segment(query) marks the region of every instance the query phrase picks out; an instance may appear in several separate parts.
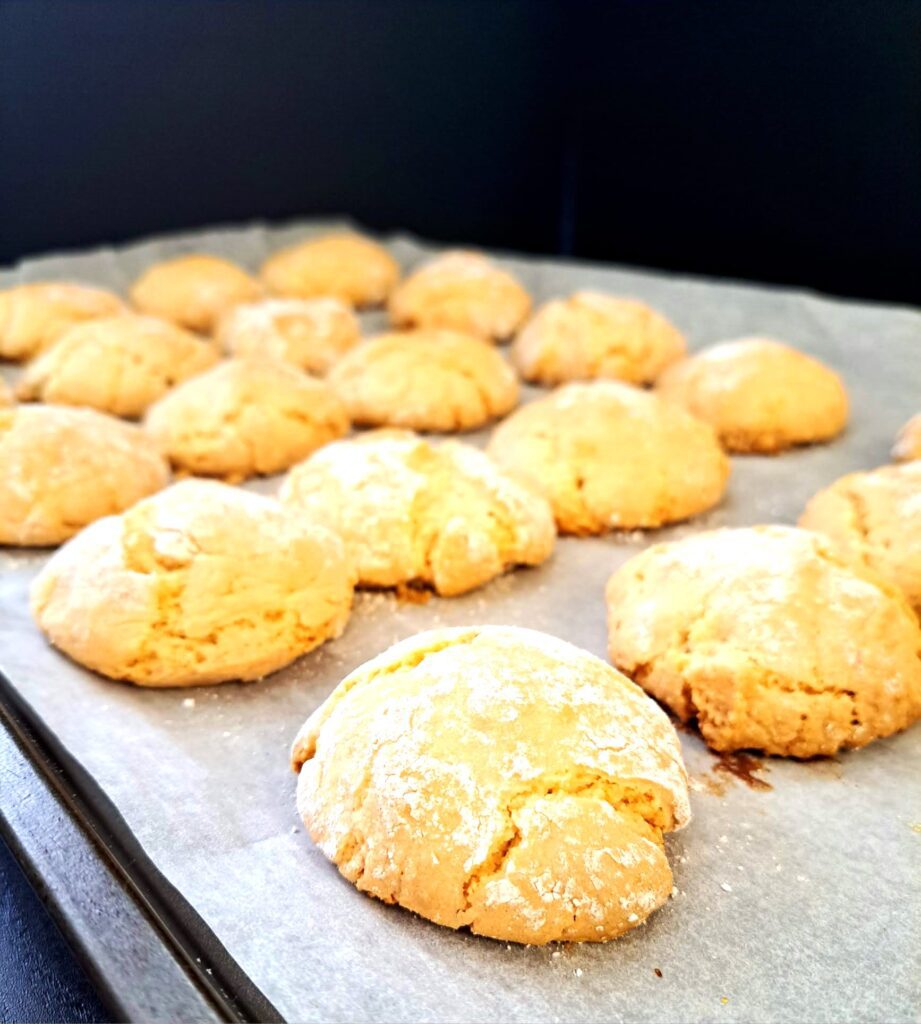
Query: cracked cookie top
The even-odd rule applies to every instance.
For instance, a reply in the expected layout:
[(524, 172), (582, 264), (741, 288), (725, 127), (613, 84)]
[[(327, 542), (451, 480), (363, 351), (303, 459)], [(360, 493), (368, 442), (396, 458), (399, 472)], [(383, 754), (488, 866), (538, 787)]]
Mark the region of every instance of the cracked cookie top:
[(496, 428), (487, 449), (490, 456), (516, 477), (549, 499), (561, 532), (584, 535), (601, 533), (613, 529), (651, 528), (693, 516), (715, 505), (723, 496), (730, 467), (711, 427), (681, 409), (637, 388), (613, 381), (567, 384), (543, 398), (522, 407)]
[(720, 751), (753, 748), (773, 754), (806, 758), (858, 747), (902, 729), (921, 716), (921, 628), (901, 593), (870, 570), (842, 559), (825, 537), (794, 527), (764, 526), (713, 531), (646, 549), (613, 574), (607, 586), (609, 649), (612, 663), (685, 720), (695, 719), (707, 744)]
[(392, 323), (399, 327), (444, 328), (469, 333), (488, 340), (499, 341), (512, 337), (531, 310), (531, 299), (519, 282), (509, 273), (499, 267), (483, 254), (471, 251), (448, 251), (432, 259), (413, 272), (391, 295), (388, 308)]
[(165, 486), (169, 478), (169, 467), (153, 440), (141, 428), (92, 410), (41, 405), (25, 405), (0, 409), (0, 544), (27, 546), (47, 546), (59, 544), (91, 522), (124, 510), (135, 502)]
[(343, 357), (330, 371), (328, 379), (345, 403), (354, 423), (369, 426), (394, 426), (417, 430), (445, 432), (471, 430), (507, 413), (517, 404), (519, 392), (517, 376), (511, 366), (490, 346), (476, 337), (449, 330), (415, 330), (381, 335), (362, 344)]
[(360, 338), (360, 324), (352, 309), (338, 298), (325, 297), (310, 299), (269, 299), (237, 306), (221, 317), (214, 335), (220, 349), (231, 354), (264, 356), (289, 362), (309, 372), (323, 374), (347, 351), (355, 346)]
[(120, 516), (103, 518), (59, 550), (37, 577), (31, 591), (32, 614), (51, 642), (74, 660), (109, 677), (148, 686), (182, 686), (261, 678), (341, 632), (350, 612), (355, 573), (339, 538), (324, 528), (292, 516), (274, 500), (211, 481), (188, 480), (138, 504)]
[(900, 589), (917, 613), (921, 613), (921, 463), (910, 463), (902, 466), (887, 466), (872, 471), (848, 474), (821, 491), (810, 499), (799, 522), (799, 526), (824, 533), (843, 556), (874, 571)]
[(552, 514), (545, 501), (508, 477), (478, 449), (453, 441), (435, 446), (409, 432), (387, 430), (329, 445), (292, 470), (280, 491), (282, 499), (314, 521), (325, 523), (340, 533), (356, 557), (360, 585), (389, 588), (404, 583), (423, 583), (443, 595), (455, 595), (479, 586), (517, 564), (539, 564), (551, 554), (555, 536)]
[(0, 292), (0, 359), (23, 360), (31, 358), (49, 347), (69, 328), (82, 322), (123, 312), (125, 308), (120, 298), (109, 291), (85, 285), (67, 282), (47, 282), (19, 285)]
[(670, 364), (685, 353), (685, 337), (662, 315), (641, 301), (590, 291), (579, 291), (565, 299), (555, 299), (543, 305), (516, 337), (511, 350), (513, 362), (525, 380), (551, 385), (573, 380), (612, 378), (638, 384), (649, 384)]
[(148, 409), (145, 425), (175, 466), (194, 474), (222, 477), (232, 481), (283, 471), (323, 445), (346, 434), (350, 424), (342, 402), (325, 382), (311, 377), (289, 364), (263, 356), (229, 359), (178, 386)]
[(151, 317), (128, 313), (84, 322), (67, 330), (49, 350), (28, 365), (15, 391), (20, 400), (89, 407), (123, 417), (134, 418), (141, 416), (149, 405), (178, 383), (204, 370), (217, 361), (218, 355), (214, 346), (205, 340), (169, 322)]
[(385, 248), (372, 240), (354, 233), (341, 233), (308, 240), (283, 249), (267, 259), (261, 270), (261, 278), (271, 293), (300, 298), (331, 296), (356, 307), (377, 306), (385, 301), (399, 279), (399, 265)]
[(312, 838), (350, 881), (381, 900), (402, 905), (442, 925), (521, 943), (610, 939), (639, 924), (669, 897), (672, 881), (662, 835), (685, 824), (689, 817), (687, 778), (677, 737), (665, 714), (634, 685), (601, 660), (561, 640), (524, 628), (484, 626), (436, 630), (408, 638), (348, 675), (305, 723), (293, 745), (292, 764), (299, 773), (297, 805)]
[(781, 342), (768, 338), (753, 337), (724, 342), (703, 350), (668, 368), (656, 382), (658, 393), (712, 424), (728, 451), (774, 453), (798, 445), (830, 440), (844, 429), (848, 418), (848, 396), (840, 376), (823, 363)]
[(138, 277), (129, 290), (131, 301), (139, 311), (168, 320), (188, 329), (207, 334), (212, 331), (219, 317), (233, 305), (258, 299), (262, 293), (261, 285), (240, 267), (226, 259), (204, 254), (190, 254), (154, 264)]

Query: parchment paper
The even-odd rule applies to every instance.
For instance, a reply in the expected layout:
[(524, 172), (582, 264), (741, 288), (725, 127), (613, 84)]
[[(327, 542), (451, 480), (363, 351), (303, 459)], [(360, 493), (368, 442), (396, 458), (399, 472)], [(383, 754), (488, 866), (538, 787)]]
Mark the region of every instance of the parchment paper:
[[(613, 569), (647, 543), (721, 525), (795, 521), (809, 495), (844, 472), (884, 463), (896, 428), (921, 407), (921, 314), (905, 309), (828, 300), (809, 294), (547, 260), (503, 259), (539, 300), (590, 286), (649, 300), (687, 332), (692, 348), (749, 332), (779, 335), (821, 357), (844, 374), (853, 400), (853, 420), (843, 440), (773, 458), (735, 457), (728, 498), (714, 513), (675, 529), (590, 540), (563, 539), (547, 566), (510, 575), (466, 597), (412, 605), (381, 594), (361, 595), (345, 635), (262, 683), (157, 693), (106, 681), (76, 667), (45, 645), (26, 612), (26, 587), (47, 556), (37, 552), (0, 553), (0, 666), (108, 794), (159, 869), (184, 894), (259, 987), (288, 1019), (336, 1021), (658, 1021), (919, 1020), (921, 1004), (921, 727), (834, 760), (765, 763), (770, 791), (755, 791), (713, 770), (715, 761), (695, 735), (680, 737), (695, 784), (692, 825), (667, 841), (678, 894), (644, 926), (612, 944), (524, 948), (450, 931), (361, 895), (314, 849), (294, 812), (295, 779), (287, 767), (288, 745), (301, 722), (345, 673), (395, 640), (436, 624), (525, 623), (605, 656), (603, 585)], [(0, 276), (0, 288), (22, 279), (74, 278), (123, 290), (154, 259), (195, 249), (230, 256), (254, 270), (269, 251), (328, 226), (315, 223), (271, 229), (260, 226), (161, 239), (127, 247), (34, 260)], [(397, 235), (392, 250), (408, 269), (433, 248)], [(377, 313), (366, 318), (368, 329), (384, 323)]]

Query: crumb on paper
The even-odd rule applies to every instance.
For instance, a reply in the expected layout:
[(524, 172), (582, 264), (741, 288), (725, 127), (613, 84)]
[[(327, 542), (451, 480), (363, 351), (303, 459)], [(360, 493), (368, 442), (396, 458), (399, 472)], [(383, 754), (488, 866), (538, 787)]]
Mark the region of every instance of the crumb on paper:
[(676, 898), (679, 894), (679, 890), (677, 886), (673, 885), (670, 895), (672, 899)]
[(573, 973), (577, 977), (581, 977), (583, 974), (583, 970), (580, 968), (576, 968)]
[(186, 697), (181, 701), (183, 708), (194, 708), (196, 704), (195, 698), (191, 697)]
[(562, 954), (560, 950), (554, 950), (551, 954), (551, 958), (556, 959), (560, 958)]
[(661, 969), (657, 967), (656, 966), (653, 970), (656, 977), (661, 978), (663, 977), (663, 973)]
[(725, 892), (730, 893), (733, 891), (731, 885), (725, 881), (720, 884), (720, 888)]
[(917, 834), (921, 834), (921, 822), (910, 822), (908, 827), (912, 830), (911, 831)]
[(730, 999), (726, 996), (722, 996), (720, 1000), (722, 1006), (723, 1005), (727, 1005)]
[(726, 835), (721, 835), (718, 840), (720, 844), (724, 844), (728, 842), (730, 838)]
[(797, 875), (795, 879), (799, 882), (807, 882), (808, 880), (806, 876), (802, 875)]

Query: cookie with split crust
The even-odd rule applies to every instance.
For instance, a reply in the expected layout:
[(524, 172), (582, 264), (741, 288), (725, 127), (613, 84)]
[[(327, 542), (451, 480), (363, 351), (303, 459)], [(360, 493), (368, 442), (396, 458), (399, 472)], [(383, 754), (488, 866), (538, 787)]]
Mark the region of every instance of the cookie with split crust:
[(425, 585), (448, 597), (469, 591), (517, 565), (537, 565), (550, 556), (556, 535), (548, 503), (511, 479), (477, 449), (454, 441), (437, 446), (406, 431), (378, 431), (326, 446), (290, 472), (281, 490), (282, 500), (308, 518), (338, 530), (356, 559), (360, 586), (395, 587), (404, 584)]
[(303, 726), (293, 745), (292, 763), (298, 773), (297, 807), (314, 842), (356, 888), (387, 903), (396, 903), (446, 927), (526, 944), (610, 940), (638, 925), (668, 899), (673, 883), (662, 836), (685, 825), (689, 818), (687, 777), (677, 736), (666, 716), (641, 690), (595, 656), (546, 634), (515, 627), (477, 626), (430, 631), (401, 642), (348, 675)]
[(825, 537), (794, 527), (764, 526), (711, 531), (649, 548), (616, 570), (606, 587), (610, 655), (613, 664), (684, 720), (695, 719), (705, 742), (717, 751), (755, 748), (769, 754), (802, 758), (832, 755), (841, 749), (856, 748), (905, 728), (921, 716), (921, 628), (902, 594), (878, 575), (841, 557)]
[(616, 381), (567, 384), (540, 399), (522, 407), (497, 426), (487, 448), (488, 454), (511, 474), (551, 502), (560, 532), (581, 535), (599, 534), (615, 529), (654, 528), (699, 514), (716, 505), (723, 496), (730, 466), (710, 426), (650, 393)]
[(31, 608), (37, 623), (53, 645), (80, 664), (106, 676), (144, 686), (187, 686), (263, 678), (341, 632), (350, 613), (355, 572), (336, 534), (291, 515), (275, 500), (212, 481), (190, 480), (178, 484), (118, 515), (99, 520), (60, 549), (39, 574), (31, 589)]

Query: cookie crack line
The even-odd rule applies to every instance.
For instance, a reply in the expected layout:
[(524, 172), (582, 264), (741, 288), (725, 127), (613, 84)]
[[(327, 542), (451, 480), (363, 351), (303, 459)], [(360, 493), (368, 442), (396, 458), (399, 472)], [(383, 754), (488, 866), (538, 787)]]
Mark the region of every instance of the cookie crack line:
[[(341, 701), (357, 686), (364, 686), (382, 677), (402, 671), (415, 669), (429, 657), (452, 647), (472, 642), (480, 636), (480, 630), (472, 629), (433, 644), (423, 649), (415, 651), (412, 656), (376, 667), (367, 673), (346, 678), (330, 695), (320, 708), (324, 713), (316, 726), (304, 737), (298, 736), (295, 740), (291, 756), (291, 764), (294, 771), (298, 773), (305, 763), (315, 756), (318, 740), (323, 724), (327, 721)], [(314, 719), (308, 719), (308, 724)]]
[[(661, 846), (665, 823), (655, 811), (656, 797), (654, 792), (605, 773), (592, 770), (581, 772), (577, 770), (568, 774), (539, 776), (511, 795), (504, 808), (507, 823), (482, 861), (471, 870), (462, 887), (463, 904), (459, 913), (468, 915), (473, 907), (475, 895), (484, 884), (502, 873), (513, 852), (525, 838), (517, 819), (519, 812), (529, 804), (558, 795), (599, 799), (628, 821), (641, 838)], [(464, 923), (471, 924), (476, 918), (471, 918)]]

